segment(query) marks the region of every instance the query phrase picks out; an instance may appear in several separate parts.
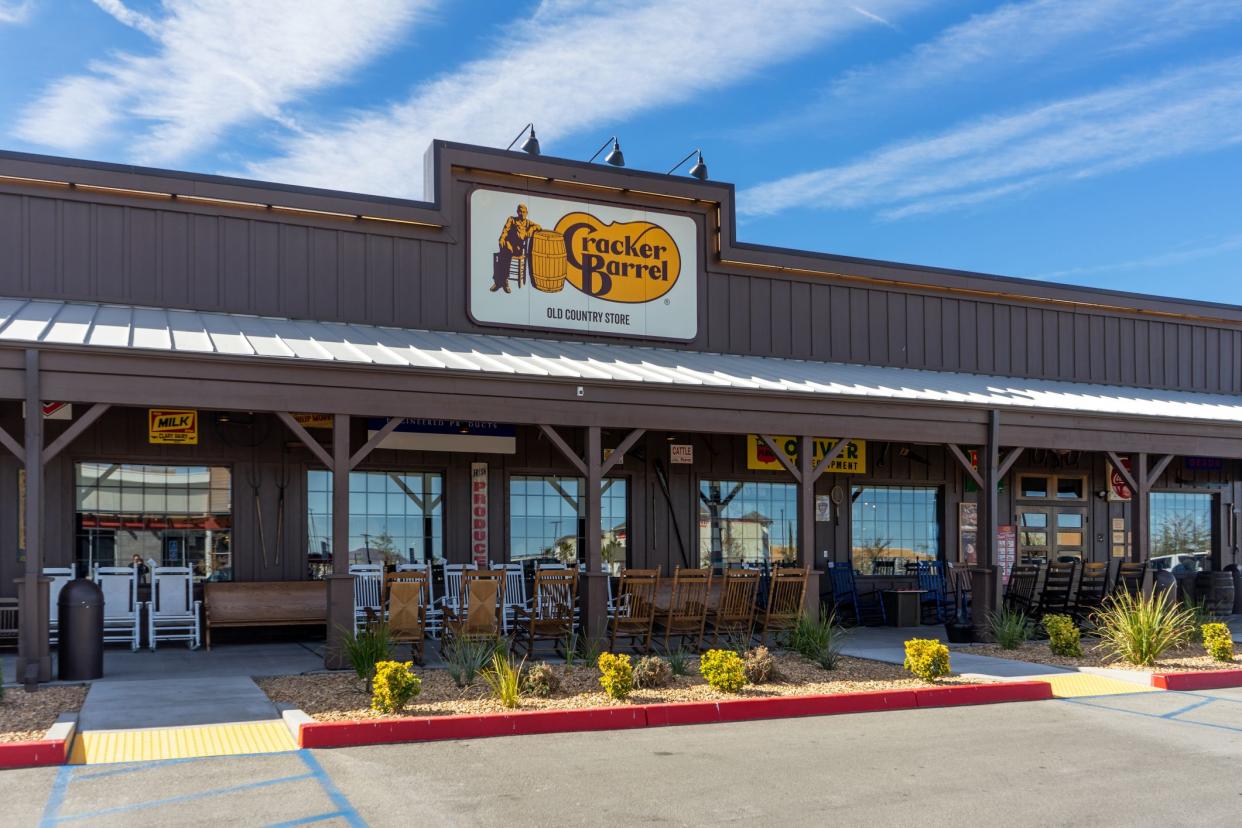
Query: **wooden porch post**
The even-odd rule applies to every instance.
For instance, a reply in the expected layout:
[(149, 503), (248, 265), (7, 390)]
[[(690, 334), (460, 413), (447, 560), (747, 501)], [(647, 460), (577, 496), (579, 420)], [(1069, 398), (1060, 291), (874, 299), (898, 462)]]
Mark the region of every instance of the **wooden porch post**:
[[(804, 604), (806, 612), (813, 618), (817, 618), (821, 602), (820, 585), (821, 572), (817, 569), (814, 490), (819, 476), (813, 464), (813, 436), (805, 435), (799, 437), (797, 485), (798, 483), (798, 544), (799, 564), (809, 571)], [(844, 446), (849, 441), (842, 439), (838, 444)]]
[(349, 554), (349, 488), (350, 456), (350, 416), (336, 413), (333, 419), (333, 447), (331, 468), (333, 481), (331, 573), (327, 578), (327, 641), (325, 649), (325, 666), (329, 669), (343, 669), (348, 666), (344, 648), (346, 637), (352, 634), (354, 625), (353, 578), (348, 574)]
[(607, 575), (602, 571), (601, 532), (603, 463), (601, 430), (599, 426), (588, 426), (586, 430), (585, 461), (586, 470), (585, 481), (585, 572), (581, 575), (582, 621), (584, 635), (589, 640), (600, 640), (607, 632)]
[(24, 426), (25, 507), (25, 567), (20, 586), (20, 648), (16, 676), (29, 690), (51, 679), (49, 643), (49, 583), (42, 577), (43, 559), (42, 536), (43, 500), (43, 426), (39, 355), (38, 350), (30, 349), (25, 352), (25, 411)]
[(1145, 561), (1150, 559), (1150, 490), (1152, 481), (1149, 477), (1148, 468), (1148, 453), (1142, 452), (1136, 455), (1136, 462), (1132, 474), (1136, 487), (1133, 491), (1131, 514), (1133, 539), (1131, 553), (1133, 561)]

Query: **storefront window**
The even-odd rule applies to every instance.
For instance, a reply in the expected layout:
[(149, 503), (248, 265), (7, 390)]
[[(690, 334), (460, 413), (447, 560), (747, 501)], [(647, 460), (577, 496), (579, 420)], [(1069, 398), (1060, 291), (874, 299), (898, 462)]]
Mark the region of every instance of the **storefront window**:
[[(443, 476), (437, 473), (411, 473), (391, 471), (350, 472), (349, 479), (349, 542), (348, 563), (381, 563), (422, 562), (443, 557)], [(308, 557), (312, 577), (323, 577), (331, 560), (332, 526), (332, 474), (328, 471), (310, 470), (307, 481), (308, 503)]]
[(1211, 569), (1213, 498), (1211, 494), (1193, 493), (1151, 492), (1150, 496), (1151, 566), (1157, 570), (1169, 570), (1175, 575)]
[[(509, 560), (514, 561), (537, 558), (553, 558), (568, 563), (578, 562), (585, 529), (585, 482), (582, 478), (558, 476), (515, 476), (509, 480)], [(604, 479), (601, 495), (601, 553), (604, 563), (614, 570), (625, 564), (627, 549), (627, 483), (623, 478)]]
[(783, 483), (703, 480), (699, 484), (699, 565), (765, 564), (769, 566), (797, 562), (797, 486)]
[(854, 568), (865, 573), (873, 572), (875, 560), (895, 562), (895, 570), (900, 570), (905, 562), (937, 559), (941, 553), (940, 528), (939, 489), (934, 487), (856, 486), (852, 492), (851, 546)]
[(91, 462), (75, 464), (76, 558), (80, 573), (88, 573), (98, 566), (127, 566), (137, 554), (146, 565), (152, 561), (161, 566), (191, 566), (197, 578), (232, 580), (231, 537), (231, 473), (227, 467), (137, 465)]

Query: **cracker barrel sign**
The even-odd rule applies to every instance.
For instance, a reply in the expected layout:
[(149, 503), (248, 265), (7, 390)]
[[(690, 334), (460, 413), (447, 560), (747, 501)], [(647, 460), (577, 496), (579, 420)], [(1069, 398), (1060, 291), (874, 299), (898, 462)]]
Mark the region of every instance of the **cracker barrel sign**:
[(486, 189), (476, 189), (470, 195), (470, 315), (478, 323), (690, 341), (697, 334), (698, 280), (697, 226), (691, 217)]
[(196, 410), (167, 409), (149, 409), (148, 415), (149, 433), (149, 443), (156, 444), (196, 445), (198, 441), (198, 418)]

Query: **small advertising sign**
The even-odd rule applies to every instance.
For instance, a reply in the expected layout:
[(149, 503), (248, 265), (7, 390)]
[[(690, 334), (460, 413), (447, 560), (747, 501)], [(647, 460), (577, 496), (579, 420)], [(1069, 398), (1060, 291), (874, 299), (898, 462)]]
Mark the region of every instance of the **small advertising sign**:
[(1017, 543), (1016, 538), (1016, 525), (1002, 525), (998, 526), (996, 542), (996, 564), (1000, 567), (1002, 583), (1007, 583), (1013, 566), (1016, 560)]
[(826, 523), (831, 522), (831, 517), (833, 505), (830, 495), (816, 495), (815, 500), (815, 521), (818, 523)]
[(694, 465), (694, 453), (692, 444), (670, 444), (670, 464)]
[(488, 464), (476, 462), (471, 464), (471, 549), (472, 561), (481, 568), (487, 568), (489, 555), (488, 540), (488, 516), (489, 512), (488, 495)]
[(149, 409), (149, 444), (198, 445), (198, 419), (196, 410), (164, 409)]
[(478, 323), (553, 330), (689, 341), (698, 332), (698, 227), (690, 216), (617, 207), (605, 204), (478, 188), (469, 196), (469, 314)]
[(329, 414), (307, 413), (294, 413), (293, 416), (296, 421), (305, 428), (328, 429), (333, 428), (333, 415)]
[[(407, 418), (379, 444), (378, 448), (404, 450), (512, 454), (516, 452), (516, 427), (511, 424), (492, 422)], [(381, 418), (368, 419), (368, 435), (373, 436), (384, 427), (386, 420)]]
[[(862, 474), (866, 473), (866, 442), (861, 440), (851, 440), (840, 456), (829, 465), (827, 473)], [(768, 447), (758, 435), (750, 434), (747, 443), (747, 468), (753, 470), (783, 471), (784, 467)], [(778, 449), (782, 450), (791, 463), (797, 463), (799, 438), (791, 436), (773, 436), (772, 441)], [(813, 438), (813, 463), (816, 464), (839, 442), (838, 438)]]
[[(1108, 465), (1109, 481), (1108, 500), (1126, 502), (1132, 499), (1132, 491), (1122, 475), (1110, 461)], [(1131, 459), (1124, 456), (1121, 460), (1127, 471), (1132, 470)]]
[[(72, 404), (64, 402), (44, 402), (42, 405), (43, 418), (49, 420), (59, 420), (66, 421), (72, 419)], [(25, 416), (25, 404), (23, 401), (22, 406), (22, 415)]]

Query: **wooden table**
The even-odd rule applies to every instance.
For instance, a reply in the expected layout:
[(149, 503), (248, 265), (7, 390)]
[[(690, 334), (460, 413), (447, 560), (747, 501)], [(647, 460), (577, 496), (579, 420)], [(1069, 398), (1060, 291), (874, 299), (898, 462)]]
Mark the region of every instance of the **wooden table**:
[(927, 590), (915, 589), (896, 589), (881, 591), (888, 625), (899, 627), (917, 626), (921, 624), (921, 599)]

